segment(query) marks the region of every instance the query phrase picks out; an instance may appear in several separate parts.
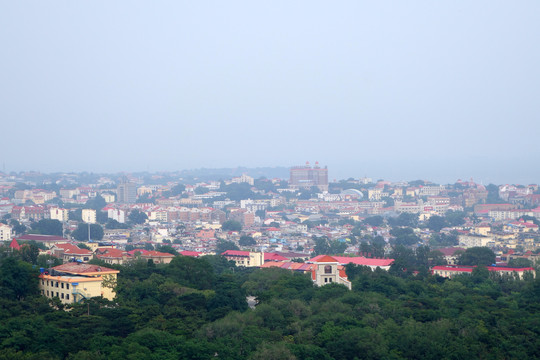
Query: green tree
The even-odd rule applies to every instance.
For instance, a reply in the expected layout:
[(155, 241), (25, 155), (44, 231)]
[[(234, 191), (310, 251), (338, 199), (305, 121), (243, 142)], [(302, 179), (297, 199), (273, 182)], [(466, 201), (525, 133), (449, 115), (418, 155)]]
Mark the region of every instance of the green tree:
[(534, 265), (533, 264), (529, 259), (523, 258), (513, 258), (508, 262), (508, 266), (511, 267), (521, 268), (524, 267), (531, 267)]
[(93, 209), (97, 212), (101, 211), (107, 204), (103, 197), (102, 196), (98, 194), (95, 198), (91, 199), (88, 200), (85, 204), (85, 208)]
[(22, 260), (31, 264), (36, 264), (37, 262), (38, 257), (39, 253), (39, 248), (34, 244), (23, 244), (25, 245), (21, 245), (19, 252)]
[(135, 224), (141, 224), (145, 223), (148, 218), (146, 214), (143, 212), (138, 211), (140, 210), (135, 209), (131, 211), (128, 217), (131, 222)]
[(447, 224), (445, 218), (437, 215), (432, 215), (428, 220), (426, 226), (427, 224), (428, 229), (429, 229), (436, 232), (440, 232), (441, 229), (447, 226)]
[(167, 253), (174, 255), (178, 255), (178, 252), (170, 245), (160, 245), (156, 247), (156, 251)]
[(375, 216), (369, 217), (365, 219), (364, 218), (364, 223), (368, 224), (372, 226), (381, 227), (384, 223), (384, 218), (381, 216), (377, 215)]
[(411, 227), (416, 228), (418, 225), (418, 214), (405, 213), (401, 213), (398, 217), (392, 218), (388, 218), (389, 225), (390, 225), (394, 227), (398, 226), (403, 227)]
[(227, 220), (229, 221), (225, 221), (222, 225), (222, 230), (227, 231), (240, 231), (242, 230), (242, 226), (240, 222), (232, 220)]
[(105, 227), (107, 229), (128, 229), (129, 227), (129, 225), (124, 223), (121, 223), (116, 220), (112, 219), (109, 219), (106, 224)]
[(445, 218), (446, 222), (449, 226), (459, 226), (464, 224), (465, 222), (466, 213), (462, 211), (449, 211), (445, 214)]
[(38, 284), (37, 279), (38, 273), (37, 269), (33, 269), (31, 264), (12, 257), (4, 258), (0, 265), (0, 295), (5, 298), (17, 299), (19, 300), (31, 295), (37, 295), (38, 291)]
[[(79, 241), (86, 241), (89, 239), (88, 234), (88, 228), (89, 228), (88, 224), (80, 223), (75, 231), (71, 234), (73, 238)], [(104, 235), (103, 228), (98, 224), (90, 224), (90, 240), (102, 240)]]
[(221, 254), (226, 251), (229, 250), (240, 250), (238, 246), (233, 242), (231, 241), (219, 240), (216, 246), (216, 254)]
[(457, 262), (461, 265), (478, 266), (489, 266), (495, 263), (495, 253), (490, 249), (486, 247), (474, 247), (466, 249), (459, 257)]
[(10, 224), (15, 234), (23, 234), (25, 231), (26, 233), (26, 226), (22, 224), (21, 224), (16, 220), (14, 219), (10, 221)]
[(63, 226), (61, 222), (57, 220), (47, 219), (41, 219), (38, 223), (31, 223), (32, 233), (35, 233), (45, 235), (50, 235), (63, 236)]
[(413, 229), (408, 227), (402, 228), (393, 228), (389, 233), (396, 238), (392, 242), (397, 245), (410, 246), (415, 244), (419, 242), (420, 238), (415, 234)]
[(239, 245), (243, 246), (247, 246), (256, 245), (256, 243), (255, 239), (251, 236), (247, 235), (242, 235), (239, 240)]

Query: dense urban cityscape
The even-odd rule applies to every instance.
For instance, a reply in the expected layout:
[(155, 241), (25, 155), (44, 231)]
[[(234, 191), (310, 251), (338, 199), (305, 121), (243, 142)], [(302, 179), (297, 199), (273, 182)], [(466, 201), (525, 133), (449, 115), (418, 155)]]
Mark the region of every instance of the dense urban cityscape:
[[(121, 358), (130, 355), (148, 357), (158, 351), (183, 358), (207, 358), (212, 354), (221, 358), (349, 359), (386, 357), (393, 349), (400, 349), (395, 359), (414, 357), (417, 350), (407, 350), (385, 338), (380, 349), (372, 348), (367, 356), (358, 356), (365, 346), (370, 347), (386, 311), (372, 309), (367, 313), (380, 313), (381, 319), (370, 325), (374, 333), (367, 333), (369, 344), (360, 344), (353, 333), (349, 350), (331, 342), (318, 342), (327, 326), (335, 327), (328, 337), (353, 331), (336, 319), (321, 322), (315, 340), (298, 330), (289, 329), (291, 319), (309, 321), (304, 312), (317, 313), (324, 300), (310, 289), (327, 288), (339, 309), (347, 297), (340, 288), (370, 297), (381, 296), (401, 302), (406, 286), (435, 287), (453, 297), (449, 285), (474, 297), (490, 288), (504, 298), (507, 291), (537, 292), (536, 268), (540, 251), (540, 192), (537, 184), (478, 184), (472, 179), (441, 185), (424, 180), (394, 182), (364, 177), (329, 182), (327, 166), (306, 164), (289, 168), (289, 178), (251, 177), (247, 168), (242, 174), (226, 176), (211, 170), (185, 172), (117, 174), (69, 173), (44, 174), (36, 172), (0, 174), (0, 264), (5, 320), (12, 318), (6, 306), (14, 306), (10, 300), (49, 303), (49, 311), (65, 313), (75, 324), (95, 312), (97, 321), (118, 321), (125, 334), (107, 331), (94, 334), (94, 341), (108, 333), (112, 342), (104, 348), (93, 343), (52, 350), (38, 350), (34, 330), (17, 330), (12, 321), (0, 328), (0, 358)], [(264, 319), (265, 335), (248, 347), (246, 334), (233, 339), (221, 326), (243, 329), (251, 311), (271, 319)], [(158, 337), (178, 336), (189, 345), (157, 345), (141, 350), (115, 346), (125, 335), (130, 342), (136, 333), (144, 343)], [(410, 313), (417, 326), (440, 326), (446, 304), (441, 304), (437, 314)], [(470, 336), (452, 335), (461, 355), (485, 356), (487, 348), (476, 349), (478, 338), (468, 345), (458, 345)], [(165, 295), (167, 305), (149, 318), (129, 307), (134, 305), (146, 309)], [(449, 349), (438, 349), (431, 344), (421, 351), (440, 356), (448, 354)], [(14, 331), (21, 331), (32, 342), (17, 342)], [(292, 300), (296, 310), (283, 308), (285, 299)], [(418, 303), (422, 309), (443, 295)], [(137, 316), (137, 321), (117, 318), (128, 313)], [(159, 326), (144, 324), (160, 318), (166, 322)], [(182, 315), (165, 314), (177, 306)], [(57, 322), (53, 331), (69, 331)], [(531, 357), (537, 350), (532, 344), (526, 354)], [(381, 298), (368, 306), (382, 307)], [(283, 318), (282, 311), (300, 312)], [(426, 296), (434, 289), (417, 290)], [(509, 353), (502, 349), (492, 359)], [(401, 322), (401, 334), (410, 325)], [(232, 341), (234, 345), (219, 345), (221, 341)], [(243, 312), (247, 318), (232, 320)], [(192, 336), (203, 336), (199, 342)]]

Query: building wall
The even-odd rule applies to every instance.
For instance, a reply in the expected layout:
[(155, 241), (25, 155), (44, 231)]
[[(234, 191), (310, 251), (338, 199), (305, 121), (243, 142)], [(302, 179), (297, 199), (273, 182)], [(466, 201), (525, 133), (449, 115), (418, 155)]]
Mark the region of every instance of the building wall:
[(12, 234), (11, 227), (7, 225), (3, 224), (0, 224), (0, 241), (7, 241), (11, 240)]
[(93, 224), (97, 223), (96, 222), (96, 210), (92, 209), (83, 209), (82, 211), (82, 215), (81, 215), (83, 222)]

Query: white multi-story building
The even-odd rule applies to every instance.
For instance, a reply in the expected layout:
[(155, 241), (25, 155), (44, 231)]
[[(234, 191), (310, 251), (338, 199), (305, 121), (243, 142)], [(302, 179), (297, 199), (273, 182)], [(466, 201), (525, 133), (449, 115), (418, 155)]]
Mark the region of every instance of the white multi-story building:
[(12, 234), (12, 232), (11, 227), (5, 224), (0, 223), (0, 241), (7, 241), (11, 240)]
[(53, 207), (49, 209), (50, 215), (50, 219), (55, 220), (57, 220), (61, 222), (65, 222), (69, 220), (69, 213), (68, 209), (59, 208), (57, 207)]
[(125, 223), (126, 219), (126, 213), (124, 210), (118, 209), (108, 209), (108, 210), (107, 214), (109, 219), (111, 219), (115, 220), (120, 223)]
[(83, 222), (92, 224), (96, 223), (96, 210), (92, 209), (83, 209), (82, 212), (82, 218)]

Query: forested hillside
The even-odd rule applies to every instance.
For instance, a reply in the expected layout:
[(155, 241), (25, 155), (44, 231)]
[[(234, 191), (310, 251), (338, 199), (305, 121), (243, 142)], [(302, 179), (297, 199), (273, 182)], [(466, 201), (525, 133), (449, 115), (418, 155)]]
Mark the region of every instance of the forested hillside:
[[(171, 264), (161, 266), (140, 262), (120, 267), (116, 301), (94, 299), (68, 308), (38, 295), (37, 282), (38, 269), (12, 256), (0, 259), (0, 359), (281, 359), (534, 359), (540, 357), (540, 281), (529, 278), (521, 281), (508, 277), (498, 277), (479, 267), (472, 275), (449, 280), (425, 274), (397, 276), (385, 272), (350, 266), (346, 269), (354, 287), (352, 291), (336, 284), (315, 288), (309, 276), (278, 269), (240, 269), (220, 257), (210, 256), (199, 259), (179, 256)], [(247, 306), (245, 295), (256, 295), (259, 301), (254, 311)]]

